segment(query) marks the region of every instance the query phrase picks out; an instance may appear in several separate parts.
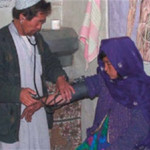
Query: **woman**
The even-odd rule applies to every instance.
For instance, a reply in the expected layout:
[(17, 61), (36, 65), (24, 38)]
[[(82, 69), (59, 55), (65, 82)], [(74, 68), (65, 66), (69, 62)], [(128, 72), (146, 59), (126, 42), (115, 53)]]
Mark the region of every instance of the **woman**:
[[(106, 88), (102, 95), (103, 96), (102, 99), (109, 101), (114, 100), (118, 103), (122, 105), (127, 109), (127, 113), (129, 113), (129, 118), (125, 120), (124, 124), (125, 128), (120, 132), (116, 139), (109, 143), (107, 140), (101, 140), (101, 144), (105, 145), (100, 149), (104, 148), (107, 150), (150, 150), (150, 133), (149, 135), (150, 124), (150, 78), (145, 73), (143, 67), (143, 62), (138, 50), (132, 40), (128, 37), (122, 37), (118, 38), (115, 38), (103, 40), (102, 41), (100, 49), (100, 53), (98, 57), (98, 63), (99, 65), (97, 71), (97, 75), (90, 77), (85, 78), (85, 82), (88, 88), (89, 95), (91, 98), (97, 95), (101, 96), (99, 94), (102, 90), (102, 77), (108, 89), (108, 94)], [(116, 108), (114, 102), (109, 103), (106, 109), (103, 110), (101, 100), (99, 99), (96, 110), (95, 120), (93, 126), (87, 130), (88, 138), (92, 136), (100, 125), (103, 119), (106, 115), (109, 119), (109, 123), (107, 124), (108, 128), (107, 136), (111, 131), (109, 129), (113, 128), (113, 120), (110, 119), (115, 118), (115, 114), (113, 114)], [(100, 131), (98, 130), (99, 139), (103, 133), (101, 130), (103, 129), (102, 126)], [(80, 145), (77, 150), (82, 149)], [(118, 114), (123, 118), (122, 113)], [(118, 120), (118, 124), (119, 124), (121, 120)], [(87, 138), (85, 142), (87, 143)]]

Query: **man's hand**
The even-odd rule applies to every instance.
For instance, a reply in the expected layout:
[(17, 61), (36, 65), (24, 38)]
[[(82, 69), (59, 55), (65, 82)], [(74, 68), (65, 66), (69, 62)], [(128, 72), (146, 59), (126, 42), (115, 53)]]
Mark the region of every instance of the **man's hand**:
[(60, 105), (66, 103), (66, 100), (62, 99), (62, 96), (60, 94), (56, 93), (54, 94), (52, 94), (47, 97), (40, 98), (42, 99), (40, 100), (36, 100), (36, 102), (31, 105), (26, 107), (23, 112), (21, 116), (21, 118), (26, 118), (24, 119), (28, 122), (31, 122), (32, 118), (32, 115), (38, 110), (45, 105), (54, 106), (56, 103), (56, 105)]
[(59, 76), (56, 83), (56, 87), (62, 96), (63, 99), (69, 101), (72, 97), (72, 92), (74, 95), (75, 91), (71, 85), (67, 82), (64, 76), (60, 76), (60, 78)]
[(37, 100), (35, 100), (32, 96), (32, 95), (36, 95), (36, 92), (33, 90), (29, 88), (22, 88), (21, 91), (20, 95), (20, 99), (21, 103), (25, 105), (25, 106), (29, 106), (32, 105), (32, 104), (37, 102)]
[(21, 119), (26, 118), (24, 119), (28, 122), (31, 122), (32, 118), (32, 115), (38, 110), (42, 107), (43, 107), (43, 103), (42, 105), (41, 101), (35, 101), (37, 102), (25, 108), (21, 116)]

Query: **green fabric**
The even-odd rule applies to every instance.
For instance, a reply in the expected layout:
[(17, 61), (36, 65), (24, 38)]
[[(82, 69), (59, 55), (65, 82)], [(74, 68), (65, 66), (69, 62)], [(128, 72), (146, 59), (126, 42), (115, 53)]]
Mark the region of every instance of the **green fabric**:
[(109, 118), (107, 115), (102, 125), (101, 129), (100, 129), (95, 133), (89, 137), (87, 137), (87, 139), (80, 145), (75, 149), (77, 150), (104, 150), (107, 146), (108, 148), (109, 144), (107, 140), (108, 128), (109, 122)]
[(106, 136), (107, 138), (108, 128), (109, 117), (107, 116), (103, 124), (103, 128), (101, 132), (101, 134), (102, 136)]

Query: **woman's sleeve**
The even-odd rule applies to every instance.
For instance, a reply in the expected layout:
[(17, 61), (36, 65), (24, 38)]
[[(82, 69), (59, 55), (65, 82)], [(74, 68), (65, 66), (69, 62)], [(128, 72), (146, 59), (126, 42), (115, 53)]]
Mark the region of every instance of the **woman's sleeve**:
[(101, 76), (98, 74), (88, 77), (85, 78), (85, 83), (87, 87), (89, 96), (92, 100), (94, 97), (101, 95), (100, 94), (100, 92), (102, 88), (103, 82)]

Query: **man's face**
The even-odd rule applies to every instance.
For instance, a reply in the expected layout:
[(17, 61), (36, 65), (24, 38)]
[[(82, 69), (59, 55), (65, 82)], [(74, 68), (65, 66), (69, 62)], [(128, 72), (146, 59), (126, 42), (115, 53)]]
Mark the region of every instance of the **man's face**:
[(38, 12), (36, 16), (30, 20), (28, 20), (25, 18), (23, 23), (22, 24), (22, 31), (23, 35), (26, 35), (31, 36), (35, 34), (37, 32), (41, 30), (43, 23), (45, 23), (47, 15), (43, 13), (39, 12)]

